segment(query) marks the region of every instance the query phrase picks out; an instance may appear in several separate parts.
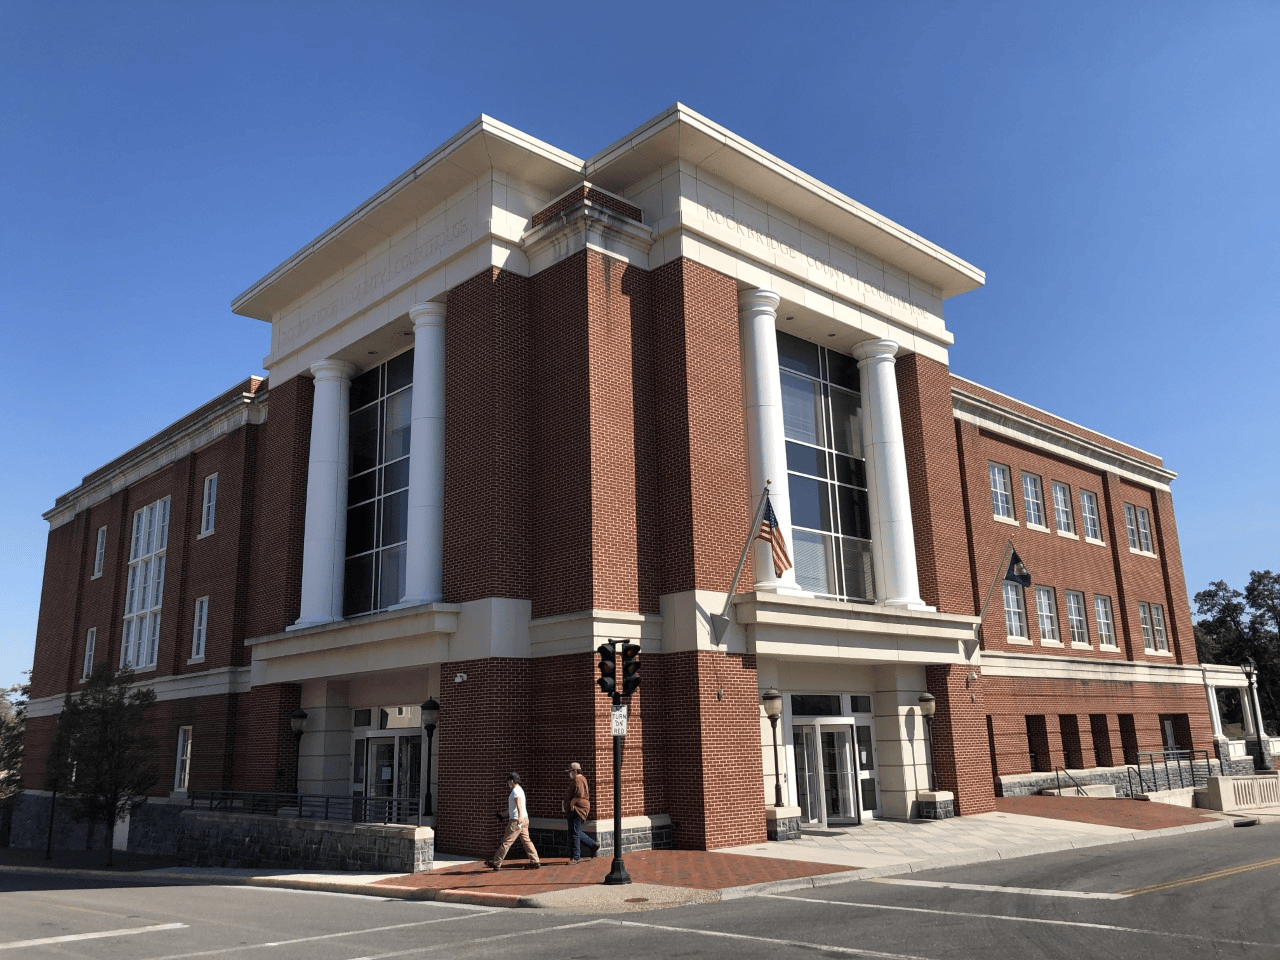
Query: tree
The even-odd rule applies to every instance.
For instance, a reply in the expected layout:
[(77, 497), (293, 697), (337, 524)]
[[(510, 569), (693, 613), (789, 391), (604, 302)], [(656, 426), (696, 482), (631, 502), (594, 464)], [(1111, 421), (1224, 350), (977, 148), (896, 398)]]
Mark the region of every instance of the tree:
[(20, 772), (25, 737), (26, 707), (29, 690), (29, 684), (18, 684), (0, 692), (0, 845), (8, 845), (8, 825), (11, 821), (12, 811), (23, 788)]
[(1214, 581), (1206, 590), (1196, 593), (1193, 599), (1201, 619), (1195, 623), (1195, 637), (1198, 656), (1202, 663), (1241, 664), (1247, 656), (1258, 664), (1258, 692), (1264, 727), (1273, 731), (1280, 716), (1280, 574), (1266, 571), (1251, 571), (1249, 583), (1243, 592), (1233, 589), (1224, 581)]
[(100, 664), (76, 696), (67, 693), (54, 745), (50, 752), (50, 771), (68, 800), (74, 819), (88, 822), (91, 839), (94, 825), (101, 824), (106, 828), (107, 865), (113, 864), (112, 828), (146, 801), (146, 794), (160, 779), (151, 762), (155, 742), (145, 734), (146, 715), (157, 699), (151, 688), (132, 689), (133, 673), (128, 667), (115, 674), (108, 665)]

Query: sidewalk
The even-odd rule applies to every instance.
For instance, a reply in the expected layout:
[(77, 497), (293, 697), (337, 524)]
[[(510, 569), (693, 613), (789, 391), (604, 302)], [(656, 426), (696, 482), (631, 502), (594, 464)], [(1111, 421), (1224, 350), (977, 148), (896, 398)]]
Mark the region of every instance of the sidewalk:
[(175, 865), (173, 860), (116, 851), (114, 868), (104, 870), (105, 851), (54, 851), (52, 860), (44, 860), (43, 851), (0, 848), (0, 871), (69, 873), (97, 877), (128, 877), (130, 882), (240, 884), (363, 894), (389, 898), (435, 900), (492, 907), (545, 907), (569, 912), (616, 913), (719, 900), (925, 870), (1231, 826), (1240, 819), (1280, 821), (1280, 809), (1229, 815), (1133, 800), (1036, 796), (998, 799), (995, 813), (937, 821), (871, 821), (856, 827), (806, 831), (800, 840), (757, 844), (714, 851), (637, 851), (623, 856), (631, 884), (605, 885), (613, 861), (607, 856), (571, 865), (562, 857), (546, 857), (539, 871), (524, 869), (524, 861), (512, 860), (496, 873), (479, 861), (441, 856), (432, 872), (397, 876), (260, 869), (195, 868)]

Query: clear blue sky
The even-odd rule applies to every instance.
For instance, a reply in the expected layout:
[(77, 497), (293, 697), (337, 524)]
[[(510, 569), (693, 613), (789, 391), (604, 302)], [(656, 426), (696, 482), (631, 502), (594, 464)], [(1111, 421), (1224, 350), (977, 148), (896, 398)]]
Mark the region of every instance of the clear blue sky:
[(953, 371), (1159, 455), (1180, 475), (1173, 488), (1189, 592), (1220, 578), (1242, 587), (1251, 568), (1278, 568), (1277, 458), (1280, 171), (1280, 4), (1272, 2), (937, 2), (725, 3), (655, 0), (643, 4), (379, 2), (64, 3), (0, 0), (0, 323), (7, 415), (0, 427), (7, 464), (0, 493), (0, 687), (18, 680), (31, 663), (47, 529), (40, 515), (87, 473), (254, 372), (268, 351), (268, 326), (230, 314), (231, 299), (482, 112), (585, 158), (678, 100), (986, 271), (987, 287), (949, 302)]

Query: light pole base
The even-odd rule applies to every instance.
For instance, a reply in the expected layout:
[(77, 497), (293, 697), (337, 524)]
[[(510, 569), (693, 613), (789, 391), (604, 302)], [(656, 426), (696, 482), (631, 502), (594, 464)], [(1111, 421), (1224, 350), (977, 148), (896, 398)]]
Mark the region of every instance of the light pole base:
[(607, 885), (615, 885), (630, 884), (632, 881), (626, 869), (621, 856), (619, 855), (613, 858), (611, 872), (604, 878), (603, 883)]

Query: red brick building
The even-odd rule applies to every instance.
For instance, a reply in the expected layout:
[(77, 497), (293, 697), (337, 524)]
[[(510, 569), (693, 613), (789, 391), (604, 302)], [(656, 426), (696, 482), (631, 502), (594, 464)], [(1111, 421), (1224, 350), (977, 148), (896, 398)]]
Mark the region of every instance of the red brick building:
[[(586, 162), (482, 117), (234, 300), (234, 311), (272, 324), (268, 380), (249, 379), (98, 471), (54, 503), (34, 669), (26, 783), (38, 789), (57, 706), (96, 663), (127, 664), (155, 691), (166, 797), (207, 790), (280, 791), (425, 800), (440, 850), (486, 853), (505, 771), (521, 771), (534, 817), (557, 823), (566, 763), (578, 759), (591, 780), (598, 819), (614, 816), (609, 701), (596, 690), (596, 647), (613, 639), (641, 644), (643, 685), (630, 700), (621, 811), (635, 835), (694, 849), (751, 843), (800, 823), (855, 823), (868, 817), (991, 811), (996, 792), (1058, 767), (1096, 773), (1168, 747), (1214, 751), (1216, 721), (1196, 659), (1167, 471), (1160, 459), (951, 374), (943, 303), (984, 283), (977, 269), (678, 104)], [(765, 488), (792, 566), (776, 569), (768, 542), (752, 540)], [(781, 692), (779, 775), (761, 696), (770, 687)], [(440, 704), (429, 765), (419, 706), (432, 697)], [(1031, 574), (1028, 587), (1002, 580), (1013, 549)], [(920, 709), (926, 692), (937, 706), (928, 729)]]

